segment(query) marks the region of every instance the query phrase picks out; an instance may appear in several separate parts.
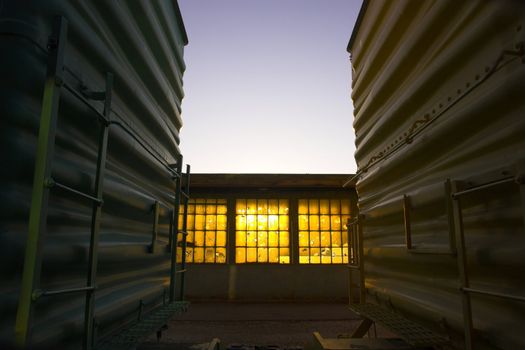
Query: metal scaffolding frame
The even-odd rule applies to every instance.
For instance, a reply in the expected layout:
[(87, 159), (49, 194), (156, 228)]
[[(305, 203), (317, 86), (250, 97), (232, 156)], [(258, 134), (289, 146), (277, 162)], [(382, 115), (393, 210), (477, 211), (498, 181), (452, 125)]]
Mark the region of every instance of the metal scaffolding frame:
[[(175, 180), (175, 200), (171, 214), (169, 232), (171, 259), (169, 302), (160, 307), (144, 318), (139, 317), (139, 322), (112, 338), (107, 344), (112, 344), (109, 348), (126, 348), (163, 326), (174, 313), (184, 311), (188, 304), (184, 300), (186, 229), (186, 211), (189, 197), (190, 169), (188, 164), (183, 180), (182, 168), (183, 156), (179, 154), (174, 169), (167, 166), (140, 140), (135, 131), (119, 121), (112, 121), (110, 117), (113, 82), (113, 73), (107, 73), (105, 91), (99, 92), (85, 91), (79, 92), (65, 82), (63, 77), (65, 48), (67, 44), (67, 19), (58, 15), (54, 20), (52, 33), (49, 38), (47, 50), (39, 46), (48, 55), (47, 70), (38, 137), (27, 243), (25, 253), (21, 288), (15, 324), (15, 339), (17, 346), (24, 347), (30, 344), (33, 317), (35, 304), (40, 298), (77, 293), (86, 293), (82, 347), (86, 350), (100, 347), (96, 338), (95, 295), (97, 287), (98, 248), (103, 201), (103, 187), (106, 164), (109, 129), (112, 125), (119, 127), (129, 135), (157, 161), (165, 167), (172, 180)], [(92, 202), (92, 211), (87, 275), (85, 286), (56, 290), (40, 290), (40, 278), (42, 267), (42, 249), (45, 240), (50, 189), (66, 191)], [(82, 102), (95, 114), (100, 126), (94, 188), (93, 193), (85, 193), (55, 181), (52, 177), (53, 156), (60, 98), (62, 87)], [(155, 200), (151, 252), (155, 251), (160, 201)], [(182, 268), (177, 271), (176, 248), (178, 233), (183, 234), (181, 264)], [(178, 231), (179, 209), (182, 195), (185, 208), (183, 218), (183, 231)], [(104, 101), (103, 112), (100, 112), (90, 101)], [(180, 187), (184, 180), (184, 190)], [(180, 279), (177, 284), (178, 274)]]

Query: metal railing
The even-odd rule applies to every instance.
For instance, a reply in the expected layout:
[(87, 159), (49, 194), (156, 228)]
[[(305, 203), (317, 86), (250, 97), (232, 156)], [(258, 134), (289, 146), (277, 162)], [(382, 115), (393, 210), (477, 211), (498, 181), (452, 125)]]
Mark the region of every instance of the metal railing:
[(470, 350), (474, 348), (474, 329), (472, 313), (471, 294), (476, 294), (523, 302), (525, 302), (525, 296), (512, 295), (495, 291), (471, 288), (467, 265), (467, 247), (466, 245), (461, 202), (461, 198), (477, 192), (497, 186), (514, 182), (519, 185), (522, 198), (525, 191), (522, 177), (518, 175), (515, 177), (511, 176), (493, 181), (469, 187), (467, 187), (460, 181), (452, 181), (450, 197), (453, 202), (453, 214), (455, 237), (457, 245), (457, 258), (460, 286), (463, 317), (465, 345), (465, 349)]

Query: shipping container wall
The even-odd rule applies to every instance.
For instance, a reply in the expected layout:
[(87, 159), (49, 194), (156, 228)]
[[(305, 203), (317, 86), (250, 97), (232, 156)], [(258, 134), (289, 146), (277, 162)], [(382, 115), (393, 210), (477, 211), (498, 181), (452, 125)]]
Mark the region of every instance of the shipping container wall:
[[(144, 302), (146, 310), (159, 303), (168, 284), (169, 254), (165, 248), (168, 236), (170, 210), (174, 202), (174, 183), (169, 169), (180, 153), (178, 146), (181, 125), (182, 76), (184, 71), (183, 50), (187, 40), (177, 1), (14, 1), (0, 1), (0, 144), (2, 189), (0, 193), (0, 342), (12, 342), (26, 244), (37, 140), (48, 56), (48, 41), (55, 16), (59, 15), (69, 22), (63, 72), (59, 72), (65, 84), (61, 89), (52, 176), (55, 181), (83, 192), (93, 193), (100, 124), (94, 111), (76, 95), (88, 96), (90, 92), (105, 92), (106, 73), (114, 74), (110, 120), (115, 123), (109, 129), (107, 168), (104, 185), (95, 314), (100, 337), (137, 315), (140, 301)], [(56, 187), (51, 189), (46, 233), (43, 238), (41, 290), (53, 290), (86, 286), (86, 280), (92, 206), (92, 202)], [(72, 294), (38, 299), (34, 314), (32, 338), (35, 344), (78, 347), (82, 334), (85, 294)], [(161, 248), (150, 254), (153, 219), (153, 207), (156, 201), (161, 203), (159, 244)], [(103, 102), (90, 99), (89, 104), (102, 113)]]
[[(516, 349), (525, 347), (525, 269), (524, 190), (525, 140), (525, 3), (521, 1), (443, 1), (378, 0), (365, 2), (360, 19), (349, 44), (353, 69), (352, 95), (355, 110), (356, 160), (359, 168), (357, 187), (364, 239), (365, 278), (368, 298), (390, 307), (440, 332), (447, 332), (461, 344), (465, 327), (462, 295), (470, 299), (476, 348)], [(464, 250), (460, 241), (460, 214), (463, 222)], [(461, 275), (464, 270), (469, 281), (465, 282)], [(461, 286), (472, 290), (460, 292)]]

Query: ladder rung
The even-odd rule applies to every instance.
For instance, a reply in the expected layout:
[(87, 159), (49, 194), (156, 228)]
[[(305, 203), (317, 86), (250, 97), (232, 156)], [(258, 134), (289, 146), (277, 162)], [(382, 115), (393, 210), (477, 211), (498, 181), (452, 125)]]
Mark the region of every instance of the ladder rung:
[(182, 274), (186, 272), (188, 270), (185, 269), (181, 269), (183, 270), (178, 270), (174, 273), (178, 274)]
[(93, 196), (77, 190), (70, 187), (57, 182), (52, 179), (50, 180), (49, 180), (47, 185), (50, 187), (56, 186), (57, 187), (65, 190), (77, 195), (93, 201), (99, 204), (103, 203), (102, 199), (97, 198)]
[(33, 293), (33, 299), (38, 299), (39, 297), (60, 295), (76, 293), (83, 292), (89, 292), (93, 291), (97, 288), (93, 286), (87, 286), (85, 287), (73, 288), (58, 290), (51, 291), (35, 290)]
[(190, 197), (188, 193), (183, 191), (181, 191), (181, 195), (186, 198), (189, 199), (190, 199)]

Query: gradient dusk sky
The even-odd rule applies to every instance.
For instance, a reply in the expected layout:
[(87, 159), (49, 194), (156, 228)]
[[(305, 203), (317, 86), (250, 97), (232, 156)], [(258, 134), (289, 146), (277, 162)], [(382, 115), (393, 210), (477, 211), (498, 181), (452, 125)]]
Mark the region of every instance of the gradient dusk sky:
[(190, 42), (185, 51), (186, 70), (184, 78), (185, 98), (182, 105), (184, 125), (181, 131), (181, 147), (186, 162), (192, 165), (192, 173), (353, 173), (357, 170), (354, 159), (353, 110), (351, 98), (351, 67), (346, 47), (361, 5), (362, 0), (178, 0)]

